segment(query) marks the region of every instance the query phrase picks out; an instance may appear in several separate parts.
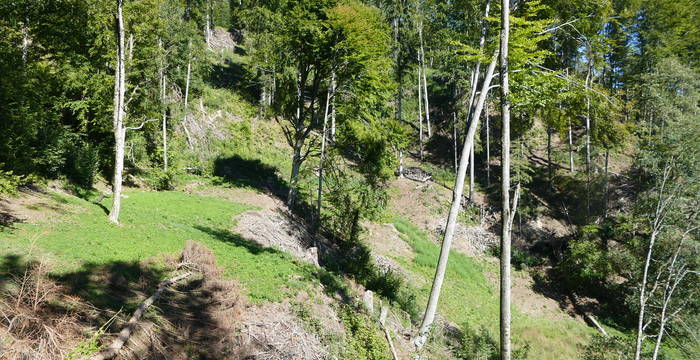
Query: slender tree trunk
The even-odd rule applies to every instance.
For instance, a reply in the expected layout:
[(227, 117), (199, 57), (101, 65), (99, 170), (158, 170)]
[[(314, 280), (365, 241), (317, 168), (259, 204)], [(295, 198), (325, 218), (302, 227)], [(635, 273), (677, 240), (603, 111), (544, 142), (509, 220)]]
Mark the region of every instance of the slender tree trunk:
[(430, 138), (432, 137), (432, 133), (430, 119), (430, 110), (428, 97), (427, 80), (426, 72), (425, 67), (425, 60), (422, 30), (422, 21), (419, 27), (419, 36), (420, 44), (419, 59), (421, 71), (423, 78), (423, 92), (425, 104), (425, 115), (427, 131), (427, 137)]
[(206, 6), (205, 28), (205, 42), (208, 48), (210, 45), (211, 26), (210, 23), (210, 3), (208, 0)]
[(502, 135), (502, 208), (501, 216), (502, 222), (501, 247), (500, 272), (500, 347), (502, 360), (510, 360), (512, 355), (511, 346), (511, 289), (510, 258), (511, 254), (510, 223), (511, 214), (510, 209), (510, 117), (509, 86), (508, 50), (509, 40), (509, 24), (510, 0), (502, 0), (502, 22), (500, 40), (500, 66), (499, 73), (501, 81)]
[(115, 158), (113, 184), (112, 185), (113, 191), (112, 208), (109, 215), (109, 221), (118, 225), (121, 203), (122, 183), (122, 179), (124, 156), (125, 128), (123, 124), (126, 113), (125, 104), (125, 61), (124, 44), (125, 40), (122, 9), (122, 0), (117, 0), (117, 22), (116, 26), (117, 46), (116, 63), (115, 86), (114, 104), (113, 127), (115, 142)]
[(650, 241), (647, 249), (647, 253), (643, 270), (642, 282), (640, 285), (638, 322), (636, 338), (635, 355), (633, 360), (640, 360), (644, 336), (644, 322), (648, 296), (646, 292), (650, 267), (653, 259), (652, 257), (656, 239), (665, 220), (665, 215), (666, 207), (671, 198), (670, 195), (664, 193), (670, 172), (670, 167), (666, 167), (660, 187), (656, 207), (655, 215), (651, 227), (652, 231), (650, 237)]
[(457, 144), (458, 142), (457, 121), (455, 112), (452, 112), (453, 118), (453, 145), (454, 161), (454, 165), (453, 163), (455, 173), (457, 172), (458, 168), (458, 152), (457, 154), (458, 148)]
[(422, 101), (421, 74), (421, 70), (419, 66), (418, 71), (418, 100), (419, 134), (419, 149), (420, 159), (422, 162), (424, 158), (423, 139), (423, 124), (422, 105)]
[(318, 187), (317, 200), (317, 224), (316, 231), (318, 232), (321, 226), (322, 193), (323, 187), (323, 167), (325, 152), (326, 145), (327, 123), (329, 113), (329, 109), (331, 98), (331, 93), (333, 90), (333, 83), (332, 81), (329, 89), (328, 89), (326, 102), (323, 122), (322, 135), (321, 149), (319, 163)]
[(22, 24), (22, 35), (23, 39), (22, 44), (22, 62), (26, 63), (28, 56), (30, 39), (29, 38), (29, 16), (28, 14), (29, 10), (25, 7), (25, 14), (24, 21)]
[(399, 166), (399, 178), (403, 178), (404, 177), (403, 173), (404, 165), (404, 159), (403, 152), (401, 151), (399, 151), (399, 161), (400, 159)]
[[(586, 97), (586, 114), (585, 118), (586, 130), (586, 174), (587, 178), (586, 187), (586, 203), (587, 213), (590, 217), (591, 211), (591, 201), (590, 197), (591, 189), (590, 190), (591, 182), (591, 141), (590, 110), (591, 102), (590, 97), (587, 92)], [(592, 62), (590, 59), (588, 62), (588, 70), (585, 83), (586, 83), (586, 91), (588, 91), (591, 85), (592, 81)]]
[[(334, 95), (331, 99), (331, 120), (330, 139), (331, 141), (335, 141), (336, 133), (336, 116), (335, 101), (335, 97)], [(335, 79), (335, 73), (333, 73), (331, 83), (332, 91), (335, 92), (335, 86), (336, 88)]]
[(289, 188), (287, 200), (287, 206), (291, 209), (294, 205), (296, 201), (297, 190), (296, 189), (298, 178), (299, 173), (301, 165), (301, 148), (302, 146), (301, 141), (297, 141), (293, 150), (292, 166), (292, 170), (290, 178)]
[(551, 156), (552, 150), (552, 133), (553, 131), (551, 127), (548, 127), (547, 132), (547, 156), (548, 176), (548, 180), (550, 188), (552, 187), (553, 176), (553, 172)]
[[(162, 111), (162, 132), (163, 154), (163, 170), (166, 171), (168, 170), (168, 164), (167, 141), (167, 125), (166, 90), (165, 61), (165, 54), (163, 54), (163, 58), (160, 65), (159, 69), (160, 87), (160, 96)], [(162, 39), (159, 38), (158, 42), (160, 51), (163, 51)]]
[[(471, 121), (470, 126), (466, 135), (461, 153), (457, 177), (454, 190), (452, 203), (447, 221), (438, 262), (434, 278), (428, 303), (423, 317), (418, 335), (414, 342), (419, 351), (425, 343), (436, 313), (437, 305), (443, 282), (455, 229), (458, 214), (461, 207), (461, 200), (463, 195), (465, 178), (469, 160), (469, 155), (478, 123), (478, 121)], [(497, 57), (495, 53), (493, 59), (489, 66), (485, 75), (480, 96), (473, 114), (474, 119), (478, 119), (483, 108), (497, 62)]]
[(605, 179), (604, 188), (604, 193), (603, 218), (606, 219), (608, 215), (609, 192), (609, 150), (606, 149), (605, 156), (605, 166), (604, 181)]
[[(478, 86), (478, 82), (480, 73), (481, 62), (477, 60), (477, 61), (471, 75), (471, 89), (468, 108), (467, 107), (468, 118), (471, 118), (471, 113), (473, 110), (473, 104), (476, 94)], [(480, 54), (483, 52), (485, 45), (488, 26), (487, 18), (489, 14), (490, 8), (490, 0), (486, 0), (483, 16), (481, 24), (481, 32), (479, 45), (480, 47)]]
[(475, 189), (475, 173), (474, 166), (475, 168), (474, 159), (474, 142), (472, 142), (470, 151), (469, 172), (469, 184), (470, 182), (469, 189), (469, 202), (473, 204), (473, 198)]
[(487, 186), (491, 187), (490, 186), (490, 122), (489, 115), (488, 106), (485, 106), (484, 110), (485, 114), (486, 134), (486, 160), (487, 182)]
[(571, 120), (569, 118), (568, 127), (568, 142), (569, 164), (569, 168), (571, 173), (575, 172), (574, 162), (573, 149), (573, 136)]

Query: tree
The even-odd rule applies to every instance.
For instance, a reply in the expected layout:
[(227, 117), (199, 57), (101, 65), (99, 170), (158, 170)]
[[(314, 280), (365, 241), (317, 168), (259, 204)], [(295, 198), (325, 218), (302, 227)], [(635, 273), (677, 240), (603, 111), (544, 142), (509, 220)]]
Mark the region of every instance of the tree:
[(114, 223), (119, 223), (119, 217), (121, 205), (122, 181), (122, 176), (124, 161), (124, 146), (126, 130), (124, 126), (124, 119), (126, 115), (125, 92), (126, 83), (125, 64), (124, 36), (123, 5), (123, 0), (117, 0), (117, 13), (115, 19), (115, 35), (117, 39), (117, 46), (114, 87), (114, 104), (113, 129), (115, 142), (114, 175), (112, 183), (112, 194), (113, 192), (112, 206), (109, 216), (109, 220)]
[[(502, 147), (501, 159), (502, 175), (501, 184), (502, 182), (501, 197), (502, 201), (501, 218), (502, 224), (500, 266), (500, 347), (501, 359), (510, 360), (512, 355), (511, 344), (511, 281), (510, 266), (511, 246), (510, 235), (513, 217), (511, 213), (510, 198), (510, 111), (508, 67), (508, 55), (510, 20), (510, 0), (503, 0), (501, 7), (501, 33), (500, 38), (499, 73), (501, 85)], [(515, 205), (513, 205), (513, 215), (515, 212)], [(517, 191), (515, 200), (517, 201)]]

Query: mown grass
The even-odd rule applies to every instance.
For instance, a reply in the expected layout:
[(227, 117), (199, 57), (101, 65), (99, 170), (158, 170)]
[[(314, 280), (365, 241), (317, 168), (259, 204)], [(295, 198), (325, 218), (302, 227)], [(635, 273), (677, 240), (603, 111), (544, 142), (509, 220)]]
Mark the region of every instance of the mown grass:
[(34, 244), (43, 253), (48, 254), (58, 262), (57, 271), (62, 274), (74, 270), (87, 263), (100, 264), (121, 261), (139, 261), (164, 253), (176, 255), (180, 251), (187, 240), (197, 241), (212, 249), (219, 265), (224, 268), (226, 276), (236, 278), (241, 284), (252, 302), (278, 301), (305, 288), (310, 281), (317, 281), (316, 270), (310, 265), (297, 261), (290, 255), (271, 248), (265, 248), (250, 242), (231, 231), (235, 224), (233, 216), (248, 210), (253, 210), (251, 206), (210, 197), (206, 197), (177, 192), (157, 192), (129, 191), (122, 203), (121, 225), (117, 226), (109, 223), (105, 211), (111, 204), (110, 198), (103, 200), (100, 206), (78, 198), (56, 194), (50, 195), (60, 207), (69, 210), (58, 219), (37, 223), (19, 224), (14, 231), (0, 233), (0, 237), (7, 253), (12, 249), (22, 252)]
[[(480, 262), (455, 251), (451, 251), (448, 266), (439, 301), (438, 312), (448, 320), (461, 326), (469, 326), (473, 328), (484, 326), (496, 340), (498, 336), (499, 306), (498, 289), (490, 285), (485, 276), (486, 272), (497, 273), (497, 264)], [(516, 348), (528, 343), (530, 347), (528, 359), (577, 359), (580, 351), (578, 346), (585, 344), (594, 331), (585, 325), (573, 319), (556, 320), (523, 313), (514, 307), (513, 312), (513, 327), (514, 341)], [(410, 245), (415, 255), (414, 259), (394, 258), (407, 269), (424, 280), (416, 291), (419, 305), (424, 306), (427, 302), (441, 246), (430, 241), (426, 234), (408, 221), (395, 217), (390, 220), (400, 233), (400, 238)]]

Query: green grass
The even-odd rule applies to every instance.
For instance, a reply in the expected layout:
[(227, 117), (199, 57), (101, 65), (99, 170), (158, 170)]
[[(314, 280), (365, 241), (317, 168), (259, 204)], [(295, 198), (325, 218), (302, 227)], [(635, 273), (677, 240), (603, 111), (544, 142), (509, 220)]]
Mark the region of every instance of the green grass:
[[(105, 211), (97, 205), (78, 198), (55, 194), (50, 195), (59, 206), (68, 211), (57, 220), (31, 224), (20, 224), (15, 231), (0, 233), (5, 255), (13, 250), (25, 253), (34, 240), (36, 247), (56, 260), (59, 274), (74, 271), (86, 263), (103, 264), (124, 261), (140, 261), (162, 253), (178, 254), (187, 240), (194, 240), (207, 246), (214, 252), (218, 264), (225, 269), (225, 276), (238, 279), (252, 302), (269, 301), (278, 301), (306, 287), (309, 281), (316, 281), (316, 271), (312, 266), (293, 259), (291, 255), (254, 244), (229, 231), (235, 226), (233, 217), (242, 212), (253, 209), (251, 206), (210, 197), (205, 197), (178, 192), (152, 192), (130, 191), (122, 202), (121, 226), (108, 223)], [(112, 199), (105, 199), (101, 204), (108, 208)]]
[[(497, 340), (499, 315), (499, 300), (498, 289), (489, 284), (484, 274), (488, 272), (497, 273), (497, 264), (493, 263), (480, 262), (455, 251), (451, 252), (438, 306), (438, 312), (447, 319), (461, 326), (469, 326), (476, 328), (483, 325)], [(514, 341), (516, 348), (526, 342), (530, 344), (529, 359), (577, 359), (579, 351), (578, 345), (585, 343), (595, 331), (575, 320), (553, 320), (525, 314), (514, 307), (513, 312), (513, 327)], [(394, 218), (390, 220), (400, 233), (400, 237), (412, 247), (415, 256), (412, 261), (404, 258), (394, 258), (405, 268), (424, 280), (417, 290), (417, 297), (420, 306), (424, 306), (427, 302), (441, 246), (430, 241), (425, 233), (409, 222), (400, 218)], [(515, 273), (514, 276), (521, 276), (524, 274)]]

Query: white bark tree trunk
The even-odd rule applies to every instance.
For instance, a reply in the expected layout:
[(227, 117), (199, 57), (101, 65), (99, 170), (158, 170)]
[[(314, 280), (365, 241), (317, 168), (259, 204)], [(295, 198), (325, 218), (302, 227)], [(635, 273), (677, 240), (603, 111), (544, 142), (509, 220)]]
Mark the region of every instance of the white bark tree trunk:
[(501, 81), (502, 135), (502, 208), (501, 214), (502, 224), (501, 244), (500, 275), (500, 351), (502, 360), (510, 360), (512, 355), (511, 344), (511, 271), (510, 261), (511, 251), (510, 228), (511, 224), (510, 193), (510, 113), (509, 88), (509, 76), (508, 59), (510, 0), (502, 0), (502, 9), (500, 43), (500, 66), (499, 73)]
[(575, 172), (574, 162), (573, 149), (573, 136), (571, 120), (569, 118), (568, 127), (568, 141), (569, 163), (569, 168), (571, 173)]
[(113, 191), (112, 208), (109, 214), (109, 221), (118, 225), (121, 205), (122, 182), (122, 178), (124, 158), (125, 128), (123, 124), (126, 113), (125, 104), (125, 61), (124, 44), (125, 40), (122, 7), (123, 0), (117, 0), (117, 22), (116, 27), (117, 45), (116, 62), (113, 127), (115, 142), (115, 153), (114, 174), (112, 187)]
[(647, 253), (643, 270), (642, 282), (640, 285), (638, 322), (636, 340), (635, 353), (634, 360), (640, 360), (643, 342), (645, 337), (644, 330), (644, 322), (647, 303), (648, 298), (647, 293), (647, 287), (649, 271), (652, 261), (652, 257), (656, 239), (664, 223), (668, 204), (673, 196), (665, 193), (667, 182), (671, 171), (670, 167), (665, 167), (664, 174), (660, 185), (655, 214), (651, 226), (652, 231), (650, 237), (650, 241), (647, 249)]
[(322, 195), (323, 185), (323, 166), (325, 153), (326, 143), (327, 125), (329, 113), (329, 109), (331, 98), (331, 94), (333, 90), (333, 81), (331, 81), (330, 89), (328, 89), (323, 121), (322, 134), (321, 149), (319, 161), (318, 189), (317, 194), (317, 224), (316, 231), (320, 230), (321, 224)]
[(418, 71), (418, 77), (417, 75), (418, 81), (418, 103), (419, 137), (419, 149), (420, 159), (422, 162), (424, 157), (423, 142), (423, 128), (422, 101), (421, 74), (421, 70), (419, 66)]
[(487, 181), (487, 186), (490, 186), (490, 123), (488, 107), (489, 106), (485, 106), (484, 112), (485, 112), (486, 135), (486, 161)]
[(423, 78), (423, 93), (425, 104), (425, 115), (427, 131), (427, 137), (430, 138), (432, 137), (432, 133), (430, 119), (430, 110), (428, 97), (427, 84), (427, 78), (425, 68), (425, 58), (423, 41), (422, 30), (422, 21), (419, 26), (419, 36), (420, 44), (419, 55), (419, 59), (421, 71)]
[[(454, 190), (452, 203), (447, 221), (438, 262), (433, 282), (429, 299), (424, 316), (422, 320), (418, 335), (414, 342), (417, 349), (420, 350), (427, 340), (427, 336), (434, 320), (437, 308), (437, 305), (447, 266), (451, 244), (453, 240), (457, 218), (461, 205), (461, 200), (463, 195), (465, 178), (469, 160), (469, 155), (477, 127), (478, 121), (471, 121), (461, 153), (457, 177)], [(478, 119), (483, 108), (497, 62), (495, 53), (493, 59), (490, 64), (485, 75), (480, 96), (473, 114), (474, 119)]]

